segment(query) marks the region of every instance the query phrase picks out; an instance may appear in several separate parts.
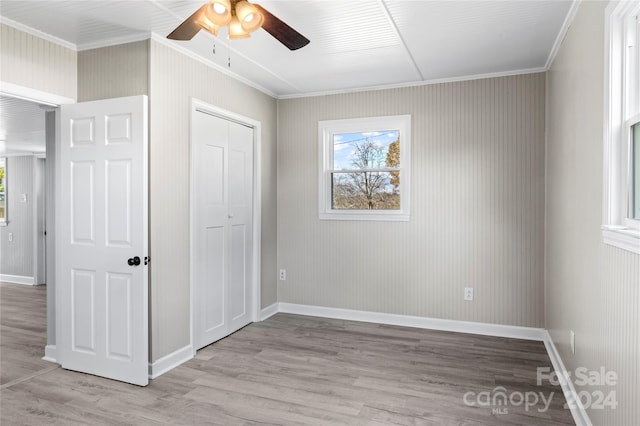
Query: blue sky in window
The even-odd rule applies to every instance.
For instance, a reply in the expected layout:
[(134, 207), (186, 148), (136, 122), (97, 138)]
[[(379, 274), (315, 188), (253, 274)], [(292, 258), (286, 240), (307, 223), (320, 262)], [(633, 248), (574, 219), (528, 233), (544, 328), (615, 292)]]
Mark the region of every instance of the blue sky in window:
[(355, 150), (356, 144), (364, 142), (368, 139), (377, 144), (385, 149), (385, 155), (388, 150), (388, 146), (398, 138), (399, 130), (380, 130), (382, 131), (368, 132), (346, 133), (335, 133), (333, 136), (334, 170), (353, 169), (352, 163)]

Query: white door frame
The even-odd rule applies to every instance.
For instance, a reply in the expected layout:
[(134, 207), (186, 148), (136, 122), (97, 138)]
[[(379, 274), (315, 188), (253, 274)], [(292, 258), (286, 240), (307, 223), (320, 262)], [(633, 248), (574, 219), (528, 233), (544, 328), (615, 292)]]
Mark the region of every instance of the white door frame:
[[(54, 211), (53, 203), (49, 202), (47, 205), (47, 218), (48, 228), (54, 232), (48, 232), (46, 247), (46, 258), (47, 304), (47, 342), (44, 350), (45, 352), (44, 360), (53, 362), (57, 362), (55, 321), (55, 271), (54, 267), (55, 245), (55, 236), (57, 233), (55, 228)], [(75, 99), (70, 98), (3, 81), (0, 81), (0, 95), (17, 98), (57, 108), (61, 105), (77, 103)], [(58, 158), (58, 150), (56, 150), (49, 156), (47, 169), (54, 168), (54, 175), (56, 174), (55, 169), (59, 163)], [(51, 200), (55, 200), (55, 194), (59, 192), (57, 183), (52, 187), (47, 184), (47, 197)]]
[[(197, 110), (201, 110), (218, 117), (253, 128), (253, 198), (252, 217), (253, 223), (252, 284), (253, 305), (252, 310), (252, 322), (260, 321), (261, 303), (261, 278), (260, 274), (261, 256), (261, 122), (210, 104), (192, 97), (190, 109), (190, 201), (189, 205), (190, 231), (190, 238), (189, 245), (191, 254), (194, 250), (194, 227), (195, 221), (194, 212), (196, 208), (194, 189), (194, 162), (193, 117)], [(195, 357), (196, 353), (194, 335), (194, 267), (193, 256), (190, 254), (190, 343)]]
[(70, 98), (46, 92), (41, 91), (24, 86), (14, 84), (2, 81), (0, 81), (0, 94), (5, 96), (17, 98), (37, 103), (54, 107), (57, 107), (63, 104), (70, 104), (77, 103), (75, 99)]

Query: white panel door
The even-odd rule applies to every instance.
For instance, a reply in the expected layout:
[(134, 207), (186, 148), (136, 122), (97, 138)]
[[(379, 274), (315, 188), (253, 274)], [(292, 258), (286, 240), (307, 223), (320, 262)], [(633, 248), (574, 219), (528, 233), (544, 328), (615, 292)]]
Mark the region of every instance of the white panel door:
[(65, 368), (141, 385), (148, 384), (148, 284), (147, 257), (148, 253), (147, 184), (147, 96), (136, 96), (61, 106), (60, 115), (59, 175), (60, 181), (56, 204), (57, 235), (56, 256), (56, 313), (58, 362)]
[(194, 306), (194, 345), (197, 350), (228, 335), (251, 322), (252, 293), (251, 289), (253, 168), (253, 129), (197, 110), (192, 117), (192, 164), (194, 207), (192, 233), (192, 247)]

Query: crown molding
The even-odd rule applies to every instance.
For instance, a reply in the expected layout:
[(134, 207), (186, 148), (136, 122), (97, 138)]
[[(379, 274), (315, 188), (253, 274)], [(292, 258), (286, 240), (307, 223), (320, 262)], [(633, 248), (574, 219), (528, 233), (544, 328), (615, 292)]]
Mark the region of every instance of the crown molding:
[(94, 42), (78, 44), (76, 49), (79, 51), (84, 51), (89, 50), (120, 45), (135, 42), (147, 40), (151, 38), (151, 33), (147, 32), (142, 33), (134, 34), (131, 35), (113, 38), (107, 40), (103, 40)]
[(78, 51), (78, 47), (74, 44), (62, 39), (41, 31), (20, 23), (12, 20), (3, 16), (0, 16), (0, 23), (29, 34), (61, 46), (76, 52)]
[(152, 32), (151, 36), (151, 40), (170, 48), (186, 56), (241, 82), (269, 96), (277, 99), (279, 97), (275, 93), (250, 80), (235, 73), (226, 68), (191, 51)]
[(328, 91), (283, 95), (278, 96), (278, 99), (288, 99), (335, 95), (373, 91), (403, 88), (417, 87), (436, 84), (448, 83), (503, 77), (546, 72), (548, 69), (544, 67), (491, 73), (436, 79), (421, 81), (417, 81), (374, 86), (370, 86), (358, 88), (352, 88)]
[(563, 23), (548, 57), (545, 66), (545, 71), (549, 70), (559, 50), (568, 30), (572, 23), (577, 13), (580, 4), (582, 0), (574, 0), (571, 5)]

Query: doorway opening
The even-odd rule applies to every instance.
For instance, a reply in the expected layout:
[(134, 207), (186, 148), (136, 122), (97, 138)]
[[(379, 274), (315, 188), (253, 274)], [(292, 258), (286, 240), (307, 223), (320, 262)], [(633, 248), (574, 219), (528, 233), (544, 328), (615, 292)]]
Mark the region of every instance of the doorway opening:
[[(29, 89), (3, 84), (0, 88), (0, 280), (2, 288), (2, 386), (8, 385), (24, 377), (57, 367), (45, 361), (56, 361), (51, 349), (55, 347), (54, 306), (54, 285), (52, 272), (53, 244), (53, 186), (55, 142), (55, 107), (61, 99), (45, 95), (33, 97), (34, 92)], [(47, 225), (51, 228), (48, 234)]]
[(48, 106), (22, 99), (0, 95), (0, 281), (29, 285), (46, 285), (46, 246), (45, 242), (46, 224), (46, 137)]
[[(55, 204), (56, 110), (60, 105), (75, 103), (73, 99), (5, 82), (0, 82), (0, 157), (5, 158), (5, 192), (3, 196), (5, 205), (5, 222), (0, 224), (0, 235), (2, 239), (0, 246), (0, 280), (29, 285), (45, 284), (46, 336), (43, 359), (56, 363), (55, 304), (55, 246), (54, 242)], [(29, 247), (18, 249), (19, 243)], [(27, 221), (21, 213), (27, 214)]]

